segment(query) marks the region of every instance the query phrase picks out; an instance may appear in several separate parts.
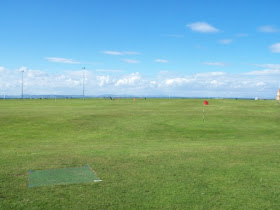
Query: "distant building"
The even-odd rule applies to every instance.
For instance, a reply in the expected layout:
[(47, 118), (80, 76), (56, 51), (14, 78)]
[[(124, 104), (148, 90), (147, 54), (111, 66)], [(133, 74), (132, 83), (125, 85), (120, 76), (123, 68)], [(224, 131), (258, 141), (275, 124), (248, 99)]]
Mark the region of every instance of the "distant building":
[(276, 96), (276, 100), (280, 100), (280, 89), (279, 89)]

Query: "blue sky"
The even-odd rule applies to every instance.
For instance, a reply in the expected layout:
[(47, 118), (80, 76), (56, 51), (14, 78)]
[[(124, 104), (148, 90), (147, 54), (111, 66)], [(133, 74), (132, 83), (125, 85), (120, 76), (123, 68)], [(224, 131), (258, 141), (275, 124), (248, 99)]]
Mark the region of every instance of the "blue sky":
[(253, 97), (274, 98), (280, 83), (280, 2), (271, 0), (240, 1), (208, 0), (185, 1), (173, 0), (120, 0), (116, 1), (110, 0), (91, 1), (87, 0), (15, 1), (1, 1), (0, 14), (0, 94), (21, 95), (21, 70), (24, 70), (24, 89), (26, 94), (81, 94), (82, 80), (82, 67), (86, 67), (86, 95), (114, 94), (157, 95), (212, 97)]

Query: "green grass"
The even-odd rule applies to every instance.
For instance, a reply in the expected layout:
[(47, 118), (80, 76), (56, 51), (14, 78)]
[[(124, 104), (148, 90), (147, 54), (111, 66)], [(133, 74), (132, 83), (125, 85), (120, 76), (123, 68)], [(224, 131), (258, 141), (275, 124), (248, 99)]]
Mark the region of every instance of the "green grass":
[[(210, 106), (203, 106), (203, 100), (179, 99), (151, 99), (143, 100), (122, 99), (113, 101), (100, 99), (73, 100), (5, 100), (0, 100), (0, 209), (164, 209), (279, 209), (280, 203), (280, 128), (280, 106), (276, 101), (222, 100), (209, 100)], [(98, 183), (63, 185), (28, 188), (28, 170), (38, 170), (82, 166), (89, 165), (103, 182)], [(202, 111), (205, 107), (205, 121), (202, 120)]]

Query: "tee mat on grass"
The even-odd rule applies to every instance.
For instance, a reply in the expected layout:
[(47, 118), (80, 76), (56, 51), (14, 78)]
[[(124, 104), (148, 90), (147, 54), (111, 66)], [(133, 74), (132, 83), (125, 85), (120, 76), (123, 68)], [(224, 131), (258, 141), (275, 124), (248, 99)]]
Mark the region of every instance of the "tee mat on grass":
[(29, 177), (29, 181), (28, 188), (42, 186), (58, 185), (62, 185), (78, 183), (100, 182), (101, 181), (93, 172), (89, 166), (81, 166), (83, 167), (67, 168), (63, 168), (44, 170), (30, 170), (28, 171)]

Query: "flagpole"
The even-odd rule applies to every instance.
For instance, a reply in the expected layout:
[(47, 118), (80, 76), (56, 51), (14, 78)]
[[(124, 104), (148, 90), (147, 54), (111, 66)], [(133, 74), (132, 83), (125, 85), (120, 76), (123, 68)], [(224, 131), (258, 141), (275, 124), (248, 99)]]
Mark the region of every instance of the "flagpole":
[(24, 70), (21, 71), (22, 75), (22, 97), (21, 97), (23, 101), (24, 96), (23, 89), (23, 76)]
[(204, 107), (203, 109), (203, 121), (204, 123), (205, 116), (204, 111)]
[(83, 100), (85, 100), (85, 85), (84, 87), (85, 79), (85, 67), (82, 67), (83, 71)]

